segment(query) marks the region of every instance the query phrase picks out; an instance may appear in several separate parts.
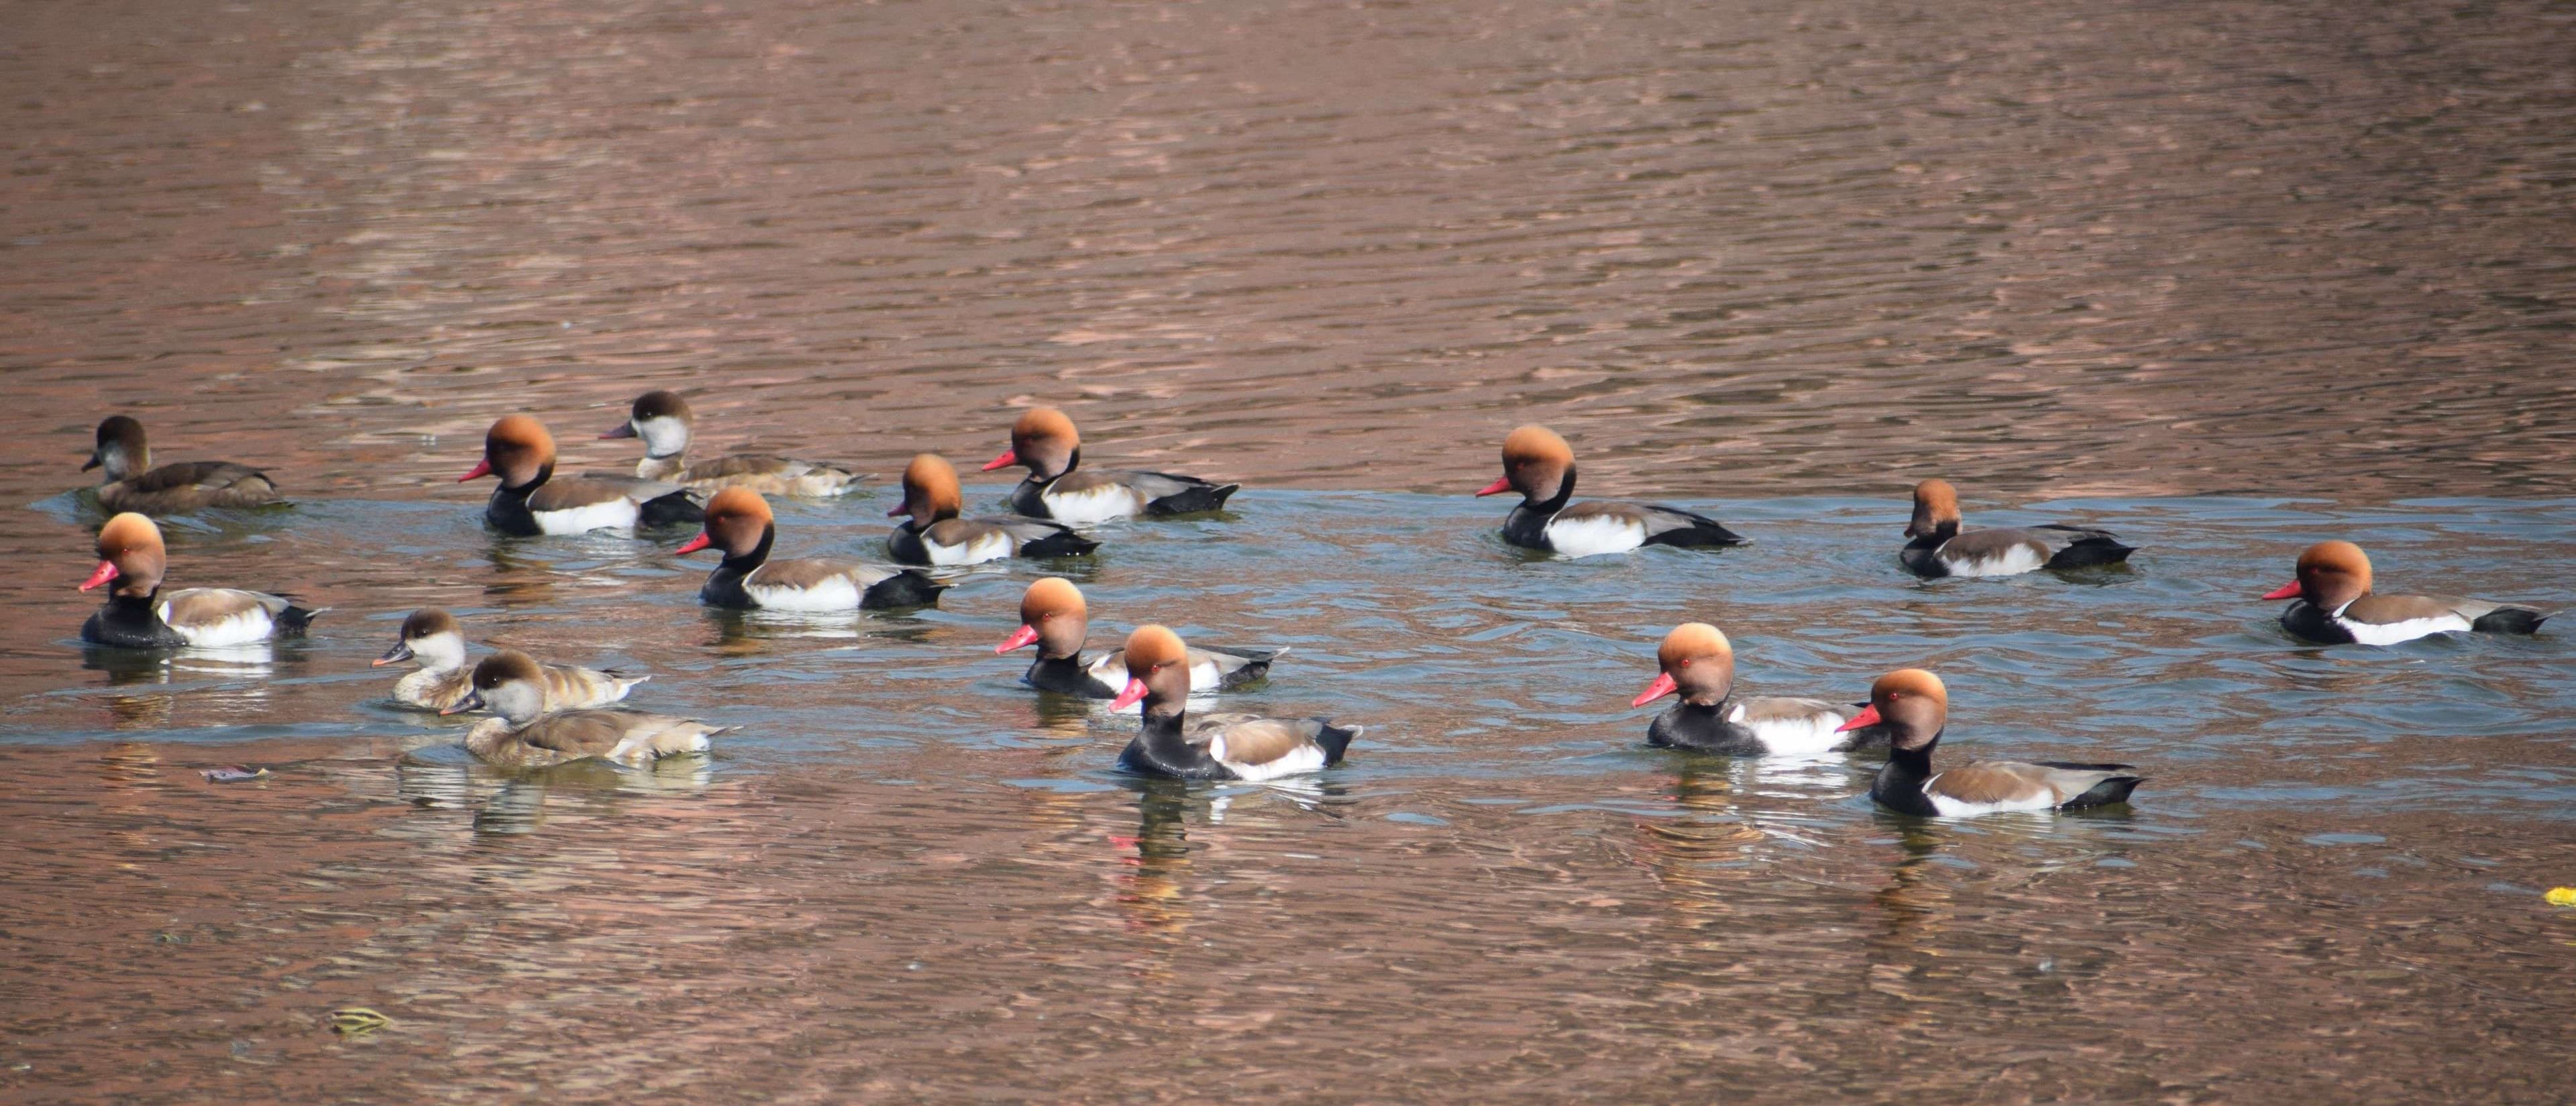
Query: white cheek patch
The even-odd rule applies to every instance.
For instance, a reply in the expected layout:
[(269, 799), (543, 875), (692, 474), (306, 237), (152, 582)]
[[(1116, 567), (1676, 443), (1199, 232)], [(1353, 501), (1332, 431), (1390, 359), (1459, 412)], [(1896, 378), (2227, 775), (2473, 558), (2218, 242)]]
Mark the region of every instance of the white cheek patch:
[(1123, 485), (1105, 484), (1084, 491), (1060, 494), (1052, 491), (1042, 493), (1040, 498), (1056, 521), (1077, 525), (1120, 519), (1141, 513), (1143, 506), (1141, 498), (1134, 490)]
[(1562, 556), (1573, 558), (1628, 551), (1641, 547), (1646, 535), (1642, 524), (1633, 520), (1612, 516), (1593, 516), (1576, 520), (1553, 520), (1542, 531), (1552, 550)]
[(943, 566), (970, 565), (1009, 556), (1014, 552), (1014, 543), (1007, 533), (994, 531), (981, 534), (962, 545), (950, 546), (924, 539), (923, 544), (929, 553), (932, 565)]
[(2337, 615), (2331, 621), (2350, 632), (2358, 643), (2373, 645), (2390, 645), (2440, 633), (2467, 632), (2472, 629), (2471, 621), (2457, 614), (2408, 620), (2394, 623), (2376, 624), (2348, 620)]
[(632, 528), (639, 517), (639, 507), (632, 500), (620, 498), (605, 502), (572, 509), (532, 512), (541, 532), (548, 535), (576, 535), (600, 529)]
[[(248, 610), (211, 622), (188, 625), (171, 624), (172, 629), (191, 645), (199, 647), (219, 647), (245, 644), (267, 640), (274, 629), (274, 622), (264, 608), (254, 607)], [(171, 604), (164, 602), (159, 609), (160, 616), (167, 624), (171, 611)]]
[(1943, 555), (1939, 558), (1955, 577), (1981, 577), (2019, 574), (2036, 570), (2046, 563), (2046, 555), (2029, 545), (2017, 544), (1997, 556), (1971, 560), (1954, 559)]
[(642, 439), (648, 455), (667, 457), (684, 453), (689, 440), (689, 430), (686, 424), (674, 417), (663, 416), (647, 419), (634, 424), (638, 437)]
[(855, 610), (860, 606), (861, 594), (855, 582), (845, 575), (831, 577), (810, 587), (799, 588), (779, 586), (767, 586), (746, 582), (744, 590), (760, 607), (774, 610), (800, 612), (834, 612)]

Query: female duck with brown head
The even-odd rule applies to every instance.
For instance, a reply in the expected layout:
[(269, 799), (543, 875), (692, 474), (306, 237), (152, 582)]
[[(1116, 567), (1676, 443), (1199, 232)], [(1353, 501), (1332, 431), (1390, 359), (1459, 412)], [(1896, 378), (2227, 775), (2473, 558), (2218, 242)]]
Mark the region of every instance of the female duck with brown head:
[(737, 727), (716, 727), (688, 719), (616, 709), (548, 710), (541, 666), (526, 654), (506, 649), (482, 660), (472, 672), (471, 689), (464, 699), (442, 710), (442, 715), (487, 708), (499, 717), (479, 722), (465, 735), (464, 746), (481, 761), (507, 767), (541, 767), (575, 760), (595, 758), (632, 763), (707, 751), (710, 737)]
[(941, 457), (926, 453), (917, 455), (903, 473), (904, 502), (888, 512), (889, 516), (912, 516), (889, 536), (888, 549), (894, 560), (905, 564), (955, 566), (1014, 556), (1043, 558), (1089, 554), (1100, 544), (1058, 523), (1020, 516), (961, 519), (962, 493), (954, 467)]
[[(466, 666), (466, 643), (457, 620), (443, 609), (425, 608), (413, 612), (401, 623), (396, 644), (372, 664), (379, 667), (412, 659), (421, 665), (396, 683), (393, 698), (402, 705), (440, 711), (461, 701), (470, 693), (470, 671)], [(624, 699), (633, 687), (651, 677), (623, 677), (611, 672), (571, 666), (540, 664), (547, 710), (597, 707)]]
[[(1087, 624), (1087, 604), (1078, 587), (1060, 577), (1044, 577), (1030, 584), (1020, 603), (1021, 627), (995, 648), (998, 654), (1035, 644), (1039, 654), (1024, 676), (1024, 682), (1041, 690), (1101, 699), (1114, 699), (1127, 684), (1124, 649), (1112, 650), (1086, 663), (1083, 656)], [(1234, 690), (1264, 680), (1273, 660), (1286, 650), (1261, 650), (1200, 646), (1188, 649), (1190, 682), (1194, 695)]]
[(1667, 694), (1678, 694), (1681, 700), (1652, 721), (1648, 735), (1648, 744), (1732, 756), (1807, 756), (1854, 750), (1883, 735), (1877, 730), (1858, 731), (1847, 737), (1837, 730), (1860, 710), (1815, 698), (1738, 698), (1732, 697), (1735, 664), (1730, 641), (1716, 627), (1702, 623), (1685, 623), (1670, 631), (1657, 652), (1661, 673), (1631, 703), (1641, 707)]
[(491, 474), (501, 481), (488, 503), (485, 522), (502, 533), (519, 536), (578, 534), (600, 529), (623, 529), (699, 523), (702, 510), (687, 490), (670, 484), (573, 476), (555, 478), (556, 446), (549, 432), (536, 418), (514, 414), (496, 421), (487, 433), (483, 459), (459, 483)]
[(719, 490), (707, 506), (705, 530), (676, 550), (683, 555), (713, 546), (725, 555), (699, 592), (702, 604), (723, 608), (826, 613), (933, 605), (946, 587), (920, 571), (839, 559), (770, 559), (776, 528), (770, 508), (758, 494), (742, 487)]
[(101, 505), (110, 512), (135, 512), (150, 515), (178, 514), (209, 508), (257, 507), (280, 502), (276, 487), (265, 473), (237, 463), (213, 461), (181, 462), (152, 467), (143, 424), (129, 416), (117, 415), (103, 420), (96, 429), (95, 449), (82, 470), (101, 469), (104, 481), (96, 490)]
[(79, 589), (84, 592), (113, 583), (107, 603), (89, 618), (82, 629), (82, 640), (101, 645), (141, 648), (234, 646), (267, 640), (276, 635), (302, 633), (311, 619), (326, 609), (305, 609), (278, 595), (234, 589), (196, 588), (159, 592), (166, 567), (166, 548), (156, 524), (140, 513), (122, 513), (110, 519), (98, 533), (97, 548), (100, 564)]
[(647, 449), (635, 472), (639, 479), (670, 482), (706, 494), (725, 487), (741, 487), (769, 495), (824, 497), (855, 490), (861, 478), (846, 467), (764, 454), (739, 453), (692, 463), (685, 456), (692, 435), (694, 415), (686, 401), (675, 392), (655, 389), (633, 400), (628, 421), (600, 435), (602, 439), (640, 438)]
[(1964, 530), (1956, 490), (1945, 480), (1927, 479), (1915, 486), (1913, 515), (1903, 534), (1911, 540), (1900, 553), (1901, 564), (1924, 578), (2012, 575), (2041, 569), (2064, 570), (2125, 562), (2135, 548), (2124, 545), (2106, 531), (2060, 525)]
[(1363, 732), (1363, 727), (1335, 728), (1325, 718), (1281, 719), (1232, 714), (1186, 717), (1186, 704), (1192, 688), (1189, 650), (1179, 636), (1163, 626), (1146, 625), (1131, 633), (1123, 649), (1129, 682), (1112, 704), (1114, 710), (1142, 701), (1141, 731), (1121, 753), (1120, 765), (1138, 773), (1196, 779), (1235, 779), (1255, 781), (1317, 770), (1341, 761), (1350, 742)]
[(1034, 408), (1020, 415), (1011, 430), (1012, 447), (983, 466), (983, 472), (1015, 465), (1027, 467), (1029, 475), (1013, 489), (1009, 504), (1020, 515), (1080, 525), (1136, 516), (1160, 517), (1220, 510), (1240, 484), (1220, 485), (1195, 477), (1152, 471), (1124, 470), (1080, 470), (1080, 437), (1071, 419), (1054, 408)]
[(1937, 676), (1923, 669), (1906, 669), (1889, 673), (1873, 683), (1870, 706), (1841, 728), (1882, 727), (1891, 742), (1890, 758), (1873, 783), (1870, 796), (1879, 804), (1900, 813), (1926, 817), (1967, 817), (2007, 811), (2077, 810), (2126, 802), (2133, 789), (2144, 780), (2129, 765), (2104, 763), (1977, 761), (1936, 773), (1931, 770), (1930, 757), (1946, 726), (1947, 690)]
[(1523, 498), (1507, 518), (1501, 534), (1512, 545), (1575, 557), (1627, 551), (1646, 545), (1721, 547), (1749, 542), (1708, 517), (1667, 505), (1596, 501), (1567, 506), (1577, 481), (1573, 453), (1563, 438), (1544, 427), (1529, 424), (1510, 432), (1502, 448), (1504, 475), (1477, 493), (1478, 497), (1517, 491)]
[(2551, 614), (2531, 608), (2446, 595), (2383, 595), (2371, 593), (2372, 571), (2368, 557), (2356, 544), (2330, 540), (2310, 547), (2298, 558), (2295, 581), (2263, 596), (2268, 600), (2297, 599), (2282, 615), (2280, 624), (2293, 635), (2313, 642), (2389, 645), (2441, 632), (2534, 633)]

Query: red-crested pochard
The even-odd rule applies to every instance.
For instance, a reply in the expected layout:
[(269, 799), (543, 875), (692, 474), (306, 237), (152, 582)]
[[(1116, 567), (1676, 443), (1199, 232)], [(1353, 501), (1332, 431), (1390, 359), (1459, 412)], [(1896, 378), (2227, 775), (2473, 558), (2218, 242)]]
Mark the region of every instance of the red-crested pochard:
[(2447, 595), (2384, 595), (2371, 593), (2372, 569), (2366, 554), (2356, 544), (2329, 540), (2312, 546), (2297, 559), (2295, 581), (2263, 596), (2267, 600), (2297, 599), (2281, 616), (2281, 625), (2294, 636), (2314, 642), (2386, 645), (2447, 632), (2533, 633), (2555, 612)]
[(488, 431), (482, 460), (457, 482), (492, 475), (501, 481), (487, 505), (486, 523), (506, 534), (521, 536), (579, 534), (599, 529), (692, 524), (702, 520), (702, 508), (686, 489), (671, 484), (577, 476), (553, 477), (557, 446), (541, 422), (526, 415), (510, 415), (496, 421)]
[(279, 502), (278, 490), (265, 473), (238, 463), (214, 461), (182, 462), (152, 467), (143, 424), (127, 415), (114, 415), (102, 421), (96, 429), (95, 449), (81, 470), (102, 469), (103, 480), (96, 493), (102, 506), (111, 512), (135, 512), (150, 515), (178, 514), (212, 507), (255, 507)]
[[(471, 691), (471, 671), (466, 666), (466, 643), (457, 620), (446, 610), (425, 607), (409, 614), (400, 626), (397, 643), (373, 663), (376, 667), (413, 660), (421, 666), (397, 680), (393, 697), (404, 706), (440, 711), (463, 700)], [(626, 677), (610, 672), (572, 666), (540, 664), (545, 710), (574, 709), (601, 706), (624, 699), (635, 685), (650, 680), (650, 676)]]
[(915, 456), (903, 473), (904, 502), (888, 512), (889, 516), (912, 516), (889, 536), (888, 549), (894, 560), (905, 564), (955, 566), (1014, 556), (1045, 558), (1089, 554), (1100, 544), (1059, 523), (1018, 516), (961, 519), (962, 493), (954, 467), (941, 457), (926, 453)]
[(861, 478), (846, 467), (763, 454), (739, 453), (692, 463), (685, 458), (693, 428), (694, 414), (681, 396), (668, 390), (653, 390), (633, 400), (628, 421), (600, 435), (602, 439), (641, 438), (647, 452), (635, 471), (640, 479), (668, 482), (708, 494), (723, 487), (743, 487), (769, 495), (824, 497), (854, 490)]
[(1138, 773), (1196, 779), (1235, 779), (1255, 781), (1317, 770), (1341, 761), (1350, 742), (1363, 732), (1364, 727), (1337, 728), (1321, 718), (1281, 719), (1232, 714), (1186, 717), (1186, 704), (1192, 688), (1189, 649), (1176, 633), (1160, 625), (1145, 625), (1130, 634), (1123, 649), (1129, 682), (1112, 704), (1113, 710), (1143, 701), (1141, 732), (1121, 753), (1120, 765)]
[(1931, 755), (1946, 725), (1947, 691), (1936, 675), (1917, 668), (1886, 673), (1872, 685), (1870, 706), (1841, 727), (1846, 731), (1875, 726), (1887, 730), (1891, 755), (1870, 789), (1875, 802), (1899, 813), (1928, 817), (1967, 817), (2007, 811), (2077, 810), (2126, 802), (2133, 789), (2144, 780), (2130, 765), (2103, 763), (1976, 761), (1936, 773), (1931, 770)]
[(771, 510), (759, 494), (743, 487), (719, 490), (707, 505), (705, 530), (675, 551), (684, 554), (713, 546), (725, 555), (700, 589), (701, 603), (714, 607), (824, 613), (934, 605), (946, 585), (917, 570), (838, 559), (770, 559), (776, 531)]
[(301, 633), (312, 618), (329, 608), (305, 609), (278, 595), (225, 588), (191, 588), (159, 593), (167, 563), (166, 547), (156, 524), (142, 513), (127, 512), (111, 517), (98, 533), (96, 548), (101, 562), (79, 588), (83, 593), (113, 582), (107, 603), (84, 623), (81, 635), (86, 642), (119, 647), (157, 648), (181, 646), (220, 647), (263, 641), (277, 635)]
[(526, 654), (504, 649), (484, 659), (473, 669), (470, 692), (461, 701), (441, 710), (442, 715), (486, 708), (498, 716), (478, 723), (467, 732), (464, 743), (469, 752), (484, 762), (507, 767), (537, 767), (590, 758), (636, 763), (708, 750), (710, 737), (739, 727), (716, 727), (688, 719), (617, 709), (584, 709), (548, 711), (542, 668)]
[(2124, 562), (2135, 549), (2122, 544), (2111, 534), (2102, 530), (2061, 525), (1963, 530), (1956, 490), (1945, 480), (1927, 479), (1915, 486), (1913, 515), (1903, 535), (1911, 539), (1899, 554), (1902, 564), (1917, 575), (1927, 578), (2015, 575), (2040, 569), (2065, 570)]
[(1141, 515), (1168, 516), (1220, 510), (1240, 484), (1219, 485), (1200, 478), (1161, 472), (1128, 470), (1080, 470), (1080, 437), (1070, 418), (1054, 408), (1033, 408), (1017, 418), (1011, 432), (1012, 447), (982, 467), (984, 472), (1015, 465), (1025, 466), (1030, 474), (1014, 488), (1009, 502), (1013, 510), (1021, 515), (1079, 525)]
[(1648, 733), (1648, 744), (1733, 756), (1803, 756), (1857, 749), (1882, 733), (1873, 729), (1846, 737), (1838, 732), (1843, 723), (1860, 713), (1858, 708), (1810, 698), (1733, 698), (1734, 658), (1728, 638), (1714, 626), (1694, 622), (1682, 624), (1669, 632), (1657, 651), (1661, 672), (1631, 703), (1641, 707), (1665, 695), (1678, 694), (1681, 700), (1653, 720)]
[(1573, 452), (1563, 438), (1543, 426), (1525, 425), (1508, 434), (1502, 449), (1504, 475), (1475, 494), (1482, 497), (1516, 490), (1523, 498), (1508, 517), (1501, 533), (1511, 545), (1577, 557), (1627, 551), (1646, 545), (1717, 547), (1745, 544), (1749, 541), (1706, 516), (1666, 505), (1603, 501), (1567, 505), (1577, 482)]
[[(1115, 649), (1087, 662), (1082, 655), (1087, 627), (1087, 603), (1076, 585), (1059, 577), (1044, 577), (1029, 585), (1020, 603), (1021, 627), (995, 648), (997, 654), (1036, 644), (1039, 654), (1024, 676), (1024, 681), (1041, 690), (1101, 699), (1115, 699), (1128, 682), (1124, 649)], [(1264, 679), (1273, 660), (1285, 650), (1259, 650), (1200, 646), (1189, 648), (1189, 677), (1194, 694), (1205, 694), (1236, 689)]]

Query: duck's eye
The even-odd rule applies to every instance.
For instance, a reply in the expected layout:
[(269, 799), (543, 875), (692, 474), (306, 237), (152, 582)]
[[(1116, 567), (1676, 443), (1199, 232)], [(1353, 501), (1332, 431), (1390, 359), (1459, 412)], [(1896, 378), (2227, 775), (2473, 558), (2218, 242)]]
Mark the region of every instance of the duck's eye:
[(1686, 668), (1690, 666), (1691, 662), (1691, 658), (1682, 658), (1677, 662), (1677, 667)]

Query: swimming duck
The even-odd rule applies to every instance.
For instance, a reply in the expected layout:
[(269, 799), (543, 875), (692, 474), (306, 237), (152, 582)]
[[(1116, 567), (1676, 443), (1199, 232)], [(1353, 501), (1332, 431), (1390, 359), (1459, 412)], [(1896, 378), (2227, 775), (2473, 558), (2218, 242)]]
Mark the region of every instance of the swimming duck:
[(1731, 756), (1804, 755), (1848, 751), (1883, 733), (1875, 730), (1857, 732), (1848, 738), (1838, 732), (1843, 723), (1860, 713), (1856, 708), (1808, 698), (1733, 698), (1734, 658), (1728, 638), (1714, 626), (1695, 622), (1682, 624), (1670, 631), (1657, 650), (1661, 672), (1632, 702), (1632, 707), (1645, 705), (1665, 695), (1678, 694), (1681, 700), (1653, 720), (1648, 733), (1648, 744)]
[[(413, 612), (401, 623), (396, 644), (372, 664), (382, 666), (413, 659), (421, 666), (400, 678), (395, 686), (394, 699), (407, 706), (440, 711), (464, 699), (471, 691), (471, 672), (466, 666), (466, 644), (457, 620), (445, 609), (425, 608)], [(588, 668), (550, 664), (540, 664), (546, 710), (597, 707), (624, 699), (635, 685), (649, 680), (651, 676), (627, 677)]]
[(1511, 545), (1577, 557), (1627, 551), (1647, 545), (1720, 548), (1749, 542), (1709, 517), (1671, 506), (1597, 500), (1568, 506), (1577, 478), (1571, 447), (1560, 436), (1542, 426), (1525, 425), (1509, 433), (1502, 448), (1504, 475), (1475, 494), (1482, 497), (1516, 490), (1524, 497), (1507, 518), (1502, 534)]
[(890, 535), (887, 548), (895, 561), (917, 565), (968, 565), (1005, 557), (1053, 557), (1089, 554), (1100, 544), (1058, 523), (1017, 516), (965, 519), (958, 517), (962, 508), (962, 494), (955, 469), (941, 457), (926, 453), (915, 456), (903, 474), (904, 499), (888, 516), (912, 516)]
[(1080, 470), (1080, 437), (1071, 419), (1055, 408), (1032, 408), (1014, 422), (1011, 447), (982, 467), (983, 472), (1020, 464), (1030, 473), (1013, 491), (1010, 500), (1011, 509), (1021, 515), (1079, 525), (1141, 515), (1166, 516), (1220, 510), (1240, 484), (1219, 485), (1200, 478), (1161, 472), (1129, 470)]
[(167, 515), (219, 507), (255, 507), (279, 502), (278, 491), (266, 473), (237, 463), (216, 461), (182, 462), (153, 467), (142, 423), (126, 415), (114, 415), (102, 421), (96, 429), (94, 451), (81, 470), (102, 469), (103, 480), (96, 493), (102, 506), (110, 512), (133, 512), (151, 515)]
[[(994, 649), (997, 654), (1036, 644), (1039, 654), (1026, 673), (1023, 681), (1041, 690), (1101, 699), (1115, 699), (1128, 681), (1123, 649), (1112, 650), (1086, 663), (1082, 655), (1087, 627), (1087, 604), (1077, 586), (1059, 577), (1044, 577), (1029, 585), (1020, 603), (1021, 627)], [(1231, 690), (1263, 680), (1279, 651), (1198, 646), (1189, 649), (1189, 676), (1194, 695)]]
[(2102, 763), (1974, 761), (1935, 774), (1929, 761), (1946, 725), (1947, 690), (1935, 674), (1919, 669), (1905, 669), (1885, 674), (1872, 685), (1870, 706), (1840, 727), (1847, 731), (1873, 726), (1885, 727), (1891, 743), (1890, 757), (1873, 784), (1870, 795), (1880, 805), (1904, 814), (1928, 817), (1967, 817), (2007, 811), (2078, 810), (2126, 802), (2133, 789), (2144, 780), (2130, 765)]
[(96, 548), (101, 562), (78, 589), (86, 592), (114, 582), (106, 604), (83, 624), (82, 639), (95, 644), (133, 648), (220, 647), (263, 641), (280, 634), (299, 634), (323, 609), (305, 609), (278, 595), (226, 588), (187, 588), (160, 594), (167, 561), (166, 547), (156, 524), (142, 513), (126, 512), (112, 517), (99, 531)]
[(2104, 530), (2059, 525), (1964, 530), (1955, 489), (1945, 480), (1927, 479), (1915, 486), (1913, 516), (1903, 535), (1911, 539), (1899, 555), (1906, 568), (1924, 578), (1995, 576), (2017, 574), (2044, 568), (2058, 570), (2122, 563), (2134, 550)]
[(738, 727), (716, 727), (688, 719), (617, 709), (583, 709), (548, 712), (542, 669), (530, 656), (513, 650), (501, 650), (476, 664), (467, 697), (441, 711), (444, 715), (485, 708), (497, 715), (470, 728), (463, 743), (481, 761), (507, 767), (537, 767), (590, 758), (636, 763), (708, 750), (710, 737)]
[(1113, 710), (1143, 702), (1141, 730), (1120, 755), (1120, 765), (1138, 773), (1196, 779), (1234, 779), (1256, 781), (1317, 770), (1341, 761), (1350, 742), (1363, 732), (1364, 727), (1337, 728), (1321, 718), (1279, 719), (1237, 714), (1205, 715), (1192, 720), (1184, 715), (1192, 686), (1189, 650), (1177, 634), (1159, 625), (1145, 625), (1130, 634), (1123, 649), (1129, 681), (1111, 705)]
[(2526, 607), (2444, 595), (2384, 595), (2372, 593), (2372, 568), (2366, 555), (2356, 544), (2329, 540), (2309, 547), (2297, 560), (2295, 581), (2263, 596), (2267, 600), (2297, 599), (2281, 616), (2281, 625), (2294, 636), (2314, 642), (2389, 645), (2439, 633), (2474, 632), (2532, 634), (2553, 614)]
[(838, 559), (769, 559), (776, 532), (772, 512), (759, 493), (740, 487), (720, 489), (707, 506), (705, 530), (677, 549), (681, 555), (714, 546), (724, 553), (724, 559), (709, 575), (699, 594), (703, 605), (822, 613), (935, 605), (940, 592), (950, 587), (915, 569), (903, 569)]
[(861, 478), (845, 467), (772, 455), (740, 453), (692, 463), (685, 458), (693, 430), (694, 414), (682, 396), (665, 389), (645, 392), (632, 402), (628, 421), (600, 435), (602, 439), (641, 438), (647, 451), (636, 470), (637, 478), (671, 483), (708, 494), (722, 487), (742, 487), (770, 495), (824, 497), (855, 490)]
[(495, 475), (500, 481), (487, 506), (486, 523), (505, 534), (520, 536), (580, 534), (599, 529), (618, 529), (698, 523), (704, 517), (700, 505), (685, 488), (663, 483), (577, 476), (553, 477), (557, 445), (542, 423), (526, 415), (510, 415), (495, 422), (487, 433), (483, 459), (457, 482)]

